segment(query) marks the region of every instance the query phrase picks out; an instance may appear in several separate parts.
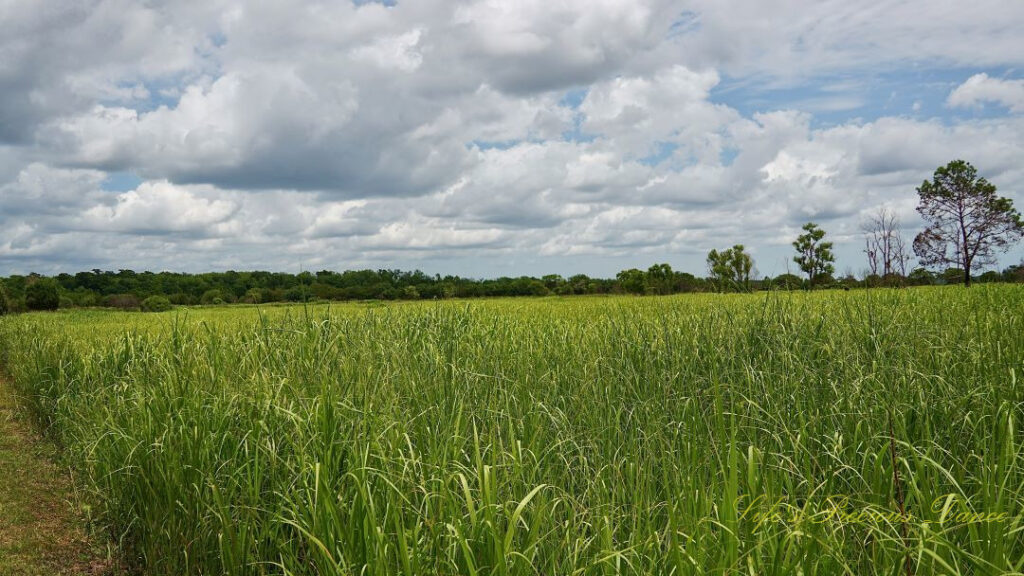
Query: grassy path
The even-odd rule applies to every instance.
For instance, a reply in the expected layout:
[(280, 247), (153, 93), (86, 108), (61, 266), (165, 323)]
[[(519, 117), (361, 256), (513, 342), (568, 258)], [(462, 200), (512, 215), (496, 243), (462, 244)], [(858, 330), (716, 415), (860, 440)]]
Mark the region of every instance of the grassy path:
[(71, 482), (66, 471), (56, 463), (54, 446), (38, 437), (27, 423), (17, 414), (14, 395), (7, 382), (0, 378), (0, 576), (110, 575), (109, 563), (103, 560), (104, 552), (90, 543), (83, 519), (70, 503), (73, 495)]

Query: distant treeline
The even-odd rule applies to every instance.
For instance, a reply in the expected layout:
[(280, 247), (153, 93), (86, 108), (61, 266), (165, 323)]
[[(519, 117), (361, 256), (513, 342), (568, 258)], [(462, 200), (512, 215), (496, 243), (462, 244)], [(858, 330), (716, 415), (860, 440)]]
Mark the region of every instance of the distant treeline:
[[(599, 294), (636, 294), (657, 295), (689, 292), (822, 289), (925, 285), (955, 283), (962, 279), (963, 271), (952, 268), (938, 275), (920, 267), (904, 277), (900, 275), (834, 278), (830, 276), (817, 277), (812, 287), (807, 279), (790, 274), (751, 280), (741, 285), (673, 270), (668, 264), (657, 264), (645, 270), (635, 269), (623, 270), (613, 278), (594, 278), (580, 274), (566, 278), (559, 275), (508, 277), (481, 279), (426, 274), (420, 271), (370, 270), (304, 272), (297, 274), (274, 272), (221, 272), (194, 274), (164, 272), (106, 271), (98, 270), (47, 277), (36, 274), (16, 275), (0, 279), (0, 313), (63, 307), (109, 307), (129, 309), (165, 309), (171, 305), (210, 305), (236, 303), (300, 302), (322, 300), (397, 300)], [(1024, 282), (1024, 263), (998, 271), (987, 271), (974, 279), (978, 282)]]

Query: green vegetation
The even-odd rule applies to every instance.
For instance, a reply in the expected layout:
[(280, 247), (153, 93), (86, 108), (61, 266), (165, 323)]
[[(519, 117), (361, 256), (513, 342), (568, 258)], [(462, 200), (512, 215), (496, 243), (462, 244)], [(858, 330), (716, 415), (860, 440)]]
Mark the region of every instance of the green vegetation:
[(168, 298), (161, 296), (151, 296), (142, 301), (142, 310), (146, 312), (163, 312), (171, 310), (173, 306)]
[(0, 282), (0, 316), (10, 313), (10, 304), (7, 295), (6, 291), (2, 282)]
[(535, 299), (257, 308), (225, 307), (164, 315), (75, 310), (0, 319), (0, 355), (43, 426), (61, 443), (114, 539), (150, 574), (821, 574), (1007, 574), (1024, 570), (1024, 387), (1018, 382), (1024, 364), (1024, 286), (1001, 284), (974, 287), (617, 298)]
[(709, 271), (711, 275), (710, 279), (718, 286), (719, 291), (723, 292), (731, 288), (737, 291), (750, 291), (751, 274), (753, 269), (753, 260), (749, 254), (745, 252), (744, 246), (739, 244), (720, 252), (714, 249), (710, 251), (706, 259)]
[[(253, 304), (283, 302), (374, 300), (401, 300), (568, 295), (641, 294), (668, 294), (723, 291), (794, 290), (812, 287), (809, 282), (793, 274), (754, 278), (754, 261), (743, 251), (744, 259), (728, 263), (726, 282), (722, 281), (716, 269), (710, 269), (710, 278), (700, 278), (662, 263), (647, 268), (622, 270), (615, 278), (593, 278), (585, 275), (476, 279), (453, 276), (428, 275), (419, 271), (380, 270), (322, 271), (316, 273), (226, 272), (197, 274), (136, 272), (130, 270), (81, 272), (76, 274), (60, 274), (53, 278), (58, 284), (61, 307), (105, 307), (137, 311), (147, 297), (164, 296), (174, 305), (217, 305), (235, 303)], [(897, 286), (919, 286), (956, 283), (963, 281), (963, 271), (956, 267), (937, 275), (919, 267), (906, 275), (892, 274), (884, 277), (872, 274), (860, 279), (849, 276), (835, 280), (829, 276), (816, 278), (814, 288)], [(46, 280), (41, 275), (11, 276), (5, 282), (13, 311), (26, 311), (26, 293), (33, 284)], [(1023, 263), (1009, 266), (1001, 272), (990, 270), (974, 278), (975, 283), (1024, 282)], [(719, 253), (720, 257), (734, 248)]]
[(29, 285), (25, 291), (25, 297), (26, 305), (29, 310), (55, 310), (59, 307), (60, 299), (60, 293), (56, 282), (51, 279), (42, 279)]

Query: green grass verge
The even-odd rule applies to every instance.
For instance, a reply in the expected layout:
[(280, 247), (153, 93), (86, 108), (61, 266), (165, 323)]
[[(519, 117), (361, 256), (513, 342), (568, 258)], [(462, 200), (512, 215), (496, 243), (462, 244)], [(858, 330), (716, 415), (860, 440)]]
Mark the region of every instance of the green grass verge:
[(86, 530), (86, 517), (81, 510), (66, 468), (57, 464), (59, 455), (52, 444), (39, 438), (22, 416), (9, 383), (0, 376), (0, 527), (0, 576), (94, 576), (114, 574), (113, 566), (99, 541)]

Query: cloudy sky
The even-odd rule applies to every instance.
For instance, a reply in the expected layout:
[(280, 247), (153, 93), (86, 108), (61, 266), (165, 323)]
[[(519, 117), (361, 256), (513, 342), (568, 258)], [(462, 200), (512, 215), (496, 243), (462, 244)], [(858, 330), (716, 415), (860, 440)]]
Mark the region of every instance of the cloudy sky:
[[(785, 273), (796, 231), (808, 219), (820, 223), (837, 242), (839, 272), (864, 270), (858, 228), (865, 215), (885, 205), (899, 212), (909, 237), (919, 229), (914, 188), (938, 166), (958, 157), (970, 161), (1020, 207), (1024, 197), (1024, 2), (1017, 0), (774, 0), (520, 0), (274, 1), (0, 0), (0, 274), (113, 269), (199, 271), (233, 269), (304, 270), (395, 267), (477, 276), (560, 273), (605, 275), (662, 261), (701, 274), (708, 249), (746, 243), (763, 274)], [(1020, 248), (1001, 259), (1004, 266), (1021, 260)]]

